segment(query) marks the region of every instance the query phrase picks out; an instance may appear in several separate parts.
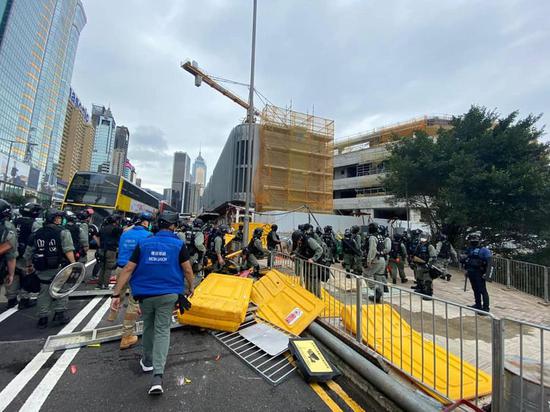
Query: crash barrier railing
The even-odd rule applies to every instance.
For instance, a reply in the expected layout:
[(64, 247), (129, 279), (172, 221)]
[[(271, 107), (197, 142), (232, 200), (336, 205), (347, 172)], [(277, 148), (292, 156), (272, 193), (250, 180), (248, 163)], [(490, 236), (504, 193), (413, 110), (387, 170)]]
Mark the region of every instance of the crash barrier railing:
[(544, 299), (544, 303), (550, 303), (549, 288), (550, 290), (549, 268), (545, 266), (522, 261), (513, 260), (500, 257), (494, 257), (493, 261), (494, 271), (494, 281), (507, 286), (509, 288), (513, 288), (531, 295)]
[[(493, 330), (495, 322), (500, 322), (489, 314), (455, 303), (436, 298), (425, 300), (423, 295), (410, 289), (411, 282), (399, 286), (365, 278), (335, 267), (328, 267), (278, 253), (274, 260), (274, 268), (287, 275), (289, 281), (299, 283), (324, 301), (325, 309), (319, 320), (338, 334), (351, 339), (374, 356), (381, 357), (404, 375), (413, 380), (441, 401), (448, 403), (467, 398), (479, 406), (492, 391), (493, 359), (495, 355), (493, 342), (495, 338)], [(375, 287), (385, 291), (377, 305), (375, 301)]]

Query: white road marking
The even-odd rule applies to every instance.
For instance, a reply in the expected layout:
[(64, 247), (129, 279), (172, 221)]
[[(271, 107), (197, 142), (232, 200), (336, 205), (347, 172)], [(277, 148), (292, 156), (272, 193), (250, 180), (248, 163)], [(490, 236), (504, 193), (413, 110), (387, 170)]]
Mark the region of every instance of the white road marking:
[[(41, 368), (54, 352), (43, 352), (41, 351), (34, 357), (16, 377), (12, 379), (8, 385), (0, 392), (0, 411), (4, 411), (9, 404), (14, 400), (19, 393)], [(96, 297), (89, 302), (58, 334), (64, 334), (73, 332), (87, 315), (93, 310), (102, 297)]]
[(17, 306), (9, 309), (0, 314), (0, 323), (18, 311), (18, 310)]
[[(44, 377), (40, 383), (35, 389), (20, 410), (27, 411), (39, 411), (61, 377), (67, 369), (81, 348), (73, 348), (65, 351), (56, 362)], [(98, 325), (109, 308), (111, 300), (107, 299), (90, 320), (83, 330), (92, 330)]]

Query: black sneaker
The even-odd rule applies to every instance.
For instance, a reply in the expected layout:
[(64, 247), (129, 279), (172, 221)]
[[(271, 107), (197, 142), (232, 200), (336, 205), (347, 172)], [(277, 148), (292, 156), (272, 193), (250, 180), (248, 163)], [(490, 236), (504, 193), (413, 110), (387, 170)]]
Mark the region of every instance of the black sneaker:
[(18, 303), (18, 302), (17, 298), (11, 298), (13, 299), (9, 299), (7, 303), (7, 309), (9, 309), (15, 307)]
[(154, 369), (152, 363), (151, 365), (147, 365), (144, 361), (142, 357), (139, 362), (143, 372), (147, 373), (148, 372), (152, 372), (153, 370)]
[(401, 283), (403, 284), (408, 282), (408, 279), (407, 278), (403, 278), (402, 280), (401, 278)]
[(162, 379), (162, 375), (154, 375), (151, 382), (151, 386), (148, 392), (149, 395), (159, 395), (163, 394)]
[(55, 312), (54, 316), (52, 320), (52, 323), (59, 325), (64, 325), (70, 322), (70, 317), (69, 317), (63, 312)]
[(46, 328), (48, 325), (48, 316), (39, 318), (37, 325), (37, 328), (42, 329)]
[[(18, 308), (19, 310), (28, 308), (29, 307), (32, 305), (29, 298), (23, 298), (19, 300)], [(35, 302), (34, 304), (36, 304)]]

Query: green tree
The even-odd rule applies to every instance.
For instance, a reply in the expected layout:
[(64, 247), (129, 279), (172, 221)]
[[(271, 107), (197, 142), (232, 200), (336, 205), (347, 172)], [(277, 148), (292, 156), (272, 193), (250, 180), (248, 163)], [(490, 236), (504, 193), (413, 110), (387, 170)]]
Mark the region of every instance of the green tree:
[(531, 115), (519, 120), (517, 111), (503, 118), (495, 112), (482, 107), (473, 106), (465, 115), (453, 119), (451, 129), (440, 129), (437, 138), (432, 138), (421, 132), (416, 132), (413, 138), (400, 139), (392, 148), (388, 166), (390, 172), (384, 181), (387, 191), (395, 195), (398, 200), (408, 200), (410, 206), (420, 208), (434, 232), (444, 227), (456, 236), (462, 236), (467, 231), (480, 230), (499, 252), (509, 254), (524, 251), (537, 251), (546, 246), (550, 228), (550, 146), (539, 141), (544, 129), (535, 127), (540, 117)]

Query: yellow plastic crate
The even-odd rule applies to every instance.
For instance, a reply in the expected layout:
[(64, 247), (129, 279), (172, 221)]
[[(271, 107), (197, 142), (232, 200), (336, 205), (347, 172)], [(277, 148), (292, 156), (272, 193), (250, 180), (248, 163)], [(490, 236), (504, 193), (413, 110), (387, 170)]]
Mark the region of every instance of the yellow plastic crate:
[(189, 299), (192, 305), (191, 309), (182, 315), (178, 314), (178, 322), (182, 324), (193, 325), (212, 329), (232, 332), (236, 331), (245, 318), (250, 299), (251, 292), (254, 280), (240, 277), (212, 273), (196, 288), (193, 296)]

